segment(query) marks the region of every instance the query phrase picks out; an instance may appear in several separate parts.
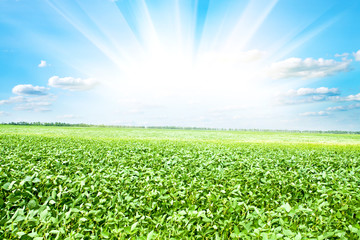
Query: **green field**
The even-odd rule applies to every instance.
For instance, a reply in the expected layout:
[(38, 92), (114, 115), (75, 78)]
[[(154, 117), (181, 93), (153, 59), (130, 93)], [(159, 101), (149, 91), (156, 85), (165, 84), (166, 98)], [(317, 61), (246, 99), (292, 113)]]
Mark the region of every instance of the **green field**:
[(230, 131), (180, 130), (124, 128), (17, 126), (0, 125), (0, 239), (208, 239), (360, 239), (360, 135)]

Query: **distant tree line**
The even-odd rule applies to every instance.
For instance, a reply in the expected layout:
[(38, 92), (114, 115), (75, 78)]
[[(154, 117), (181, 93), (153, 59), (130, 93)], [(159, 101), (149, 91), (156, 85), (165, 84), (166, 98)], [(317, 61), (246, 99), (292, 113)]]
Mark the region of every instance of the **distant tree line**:
[(247, 129), (225, 128), (215, 128), (193, 127), (189, 127), (167, 126), (139, 126), (117, 125), (100, 125), (80, 123), (74, 123), (52, 122), (26, 122), (22, 121), (20, 122), (15, 122), (1, 123), (1, 125), (13, 125), (36, 126), (55, 126), (78, 127), (93, 127), (116, 128), (137, 128), (160, 129), (164, 129), (195, 130), (199, 130), (222, 131), (238, 131), (261, 132), (282, 132), (287, 133), (285, 132), (296, 133), (320, 133), (341, 134), (360, 134), (360, 131), (353, 131), (331, 130), (324, 131), (316, 130), (291, 130), (257, 129)]
[(81, 123), (74, 124), (58, 122), (27, 122), (21, 121), (23, 122), (16, 122), (2, 123), (2, 125), (14, 125), (37, 126), (66, 126), (83, 127), (90, 127), (95, 125), (93, 125)]

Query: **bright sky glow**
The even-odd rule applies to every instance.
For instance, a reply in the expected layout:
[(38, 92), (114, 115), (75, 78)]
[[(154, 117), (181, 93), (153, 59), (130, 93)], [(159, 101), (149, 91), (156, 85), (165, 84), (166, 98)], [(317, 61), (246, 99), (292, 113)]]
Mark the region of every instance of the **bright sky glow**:
[(174, 126), (185, 126), (229, 128), (360, 130), (360, 14), (360, 2), (356, 0), (343, 1), (333, 0), (250, 0), (246, 1), (230, 0), (62, 0), (0, 0), (0, 122), (21, 121), (53, 121), (119, 125)]

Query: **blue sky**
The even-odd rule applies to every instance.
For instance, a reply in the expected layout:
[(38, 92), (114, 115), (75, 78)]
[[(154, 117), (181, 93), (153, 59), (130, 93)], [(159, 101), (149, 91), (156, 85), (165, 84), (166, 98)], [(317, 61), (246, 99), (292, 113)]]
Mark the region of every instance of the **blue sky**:
[(251, 1), (191, 0), (34, 0), (0, 0), (0, 122), (22, 121), (61, 122), (121, 125), (170, 126), (186, 126), (228, 128), (296, 129), (321, 130), (360, 130), (360, 24), (360, 2), (356, 0), (255, 0)]

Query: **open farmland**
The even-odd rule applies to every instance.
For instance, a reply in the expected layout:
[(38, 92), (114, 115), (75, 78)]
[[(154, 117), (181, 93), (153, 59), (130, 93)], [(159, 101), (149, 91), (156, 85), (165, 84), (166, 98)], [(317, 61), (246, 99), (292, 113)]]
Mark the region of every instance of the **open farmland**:
[(0, 126), (0, 239), (165, 239), (226, 239), (230, 238), (249, 239), (359, 239), (360, 233), (360, 135), (218, 131), (146, 129), (124, 128), (94, 128), (19, 126)]

